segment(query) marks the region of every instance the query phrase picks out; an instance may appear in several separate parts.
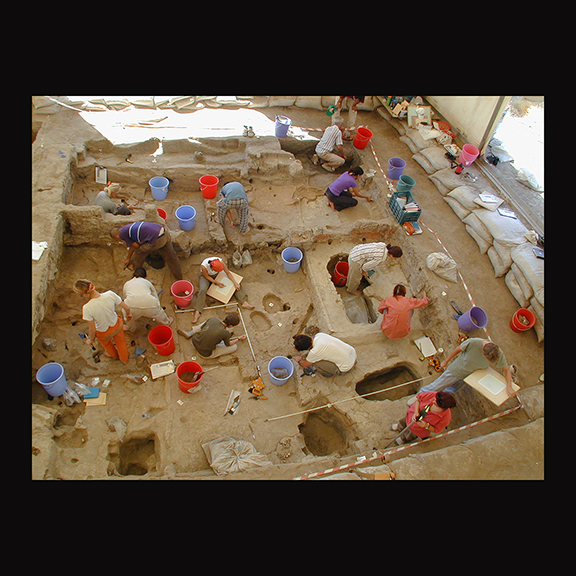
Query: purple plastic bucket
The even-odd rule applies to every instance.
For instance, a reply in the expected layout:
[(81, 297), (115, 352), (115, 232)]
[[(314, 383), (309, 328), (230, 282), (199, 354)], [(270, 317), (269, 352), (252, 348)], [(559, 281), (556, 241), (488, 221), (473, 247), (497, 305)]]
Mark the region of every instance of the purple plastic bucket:
[(402, 174), (407, 162), (400, 158), (389, 158), (387, 177), (392, 180), (398, 180)]

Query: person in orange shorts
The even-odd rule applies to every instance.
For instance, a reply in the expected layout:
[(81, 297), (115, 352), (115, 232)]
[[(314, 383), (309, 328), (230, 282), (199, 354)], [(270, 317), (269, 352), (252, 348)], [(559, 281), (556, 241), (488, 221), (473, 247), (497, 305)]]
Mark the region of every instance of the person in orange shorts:
[(116, 304), (125, 309), (128, 321), (132, 318), (129, 306), (124, 303), (121, 297), (110, 290), (102, 293), (97, 292), (94, 284), (88, 280), (82, 279), (75, 282), (73, 290), (83, 298), (87, 300), (82, 309), (82, 318), (88, 322), (89, 330), (87, 344), (92, 345), (95, 338), (102, 344), (106, 355), (114, 359), (119, 359), (125, 364), (129, 361), (129, 356), (124, 332), (122, 319), (116, 312)]

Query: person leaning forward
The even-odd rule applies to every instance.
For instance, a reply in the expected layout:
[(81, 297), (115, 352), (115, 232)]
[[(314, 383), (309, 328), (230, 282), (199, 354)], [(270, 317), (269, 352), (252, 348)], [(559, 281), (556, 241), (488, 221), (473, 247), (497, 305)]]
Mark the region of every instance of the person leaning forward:
[[(517, 395), (512, 386), (512, 373), (503, 352), (496, 344), (489, 340), (481, 338), (469, 338), (456, 347), (440, 365), (445, 371), (433, 382), (421, 388), (419, 392), (430, 392), (444, 390), (453, 394), (464, 385), (464, 379), (477, 370), (491, 367), (502, 372), (506, 380), (506, 391), (509, 397)], [(448, 365), (455, 357), (455, 361)]]
[[(317, 165), (321, 159), (325, 161), (321, 166), (329, 172), (334, 172), (334, 170), (344, 164), (347, 158), (344, 152), (342, 137), (343, 127), (343, 121), (341, 117), (334, 120), (334, 124), (326, 128), (322, 137), (316, 146), (315, 153), (312, 158), (313, 163)], [(335, 147), (338, 153), (333, 152)]]
[(215, 284), (221, 287), (225, 284), (215, 281), (219, 271), (223, 271), (233, 283), (235, 288), (234, 297), (245, 309), (254, 309), (255, 307), (247, 302), (248, 297), (244, 290), (236, 280), (222, 259), (218, 257), (208, 257), (201, 262), (201, 272), (199, 280), (199, 289), (194, 295), (196, 299), (194, 316), (192, 322), (193, 324), (197, 322), (200, 315), (204, 309), (206, 300), (206, 294), (211, 284)]
[(141, 268), (147, 256), (153, 253), (159, 253), (166, 261), (172, 273), (177, 280), (181, 280), (182, 276), (181, 265), (172, 245), (170, 234), (169, 230), (161, 224), (141, 221), (123, 226), (121, 228), (115, 227), (110, 230), (110, 234), (113, 239), (117, 241), (123, 241), (128, 248), (128, 256), (124, 262), (124, 266), (132, 270)]
[(201, 324), (193, 327), (189, 332), (182, 329), (178, 329), (178, 333), (188, 338), (190, 338), (199, 355), (205, 358), (215, 358), (227, 354), (234, 353), (237, 349), (237, 343), (246, 339), (246, 334), (231, 340), (231, 329), (235, 326), (239, 324), (240, 320), (238, 313), (229, 313), (222, 322), (216, 317), (212, 317)]
[(297, 354), (292, 358), (301, 365), (305, 369), (312, 366), (319, 372), (321, 376), (329, 377), (342, 375), (350, 371), (355, 365), (357, 358), (356, 350), (353, 347), (339, 339), (319, 331), (313, 338), (304, 334), (293, 336), (295, 350), (304, 352), (309, 350), (306, 360)]

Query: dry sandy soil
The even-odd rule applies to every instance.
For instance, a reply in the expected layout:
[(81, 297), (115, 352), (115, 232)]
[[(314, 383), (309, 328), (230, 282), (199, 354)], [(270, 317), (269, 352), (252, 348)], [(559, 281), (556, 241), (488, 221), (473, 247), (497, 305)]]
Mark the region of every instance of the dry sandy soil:
[[(465, 311), (471, 306), (463, 285), (446, 282), (426, 269), (425, 257), (442, 248), (431, 232), (408, 238), (388, 211), (388, 187), (370, 147), (360, 151), (345, 143), (355, 162), (378, 173), (364, 186), (375, 202), (360, 201), (358, 206), (336, 214), (327, 206), (323, 192), (336, 176), (311, 163), (313, 141), (279, 140), (272, 138), (236, 138), (164, 144), (164, 153), (151, 162), (155, 144), (113, 148), (70, 111), (62, 111), (40, 132), (50, 149), (71, 133), (88, 144), (73, 161), (71, 189), (65, 202), (51, 201), (52, 214), (64, 214), (62, 235), (64, 242), (57, 273), (48, 290), (44, 317), (32, 342), (32, 404), (46, 409), (44, 425), (33, 429), (33, 473), (33, 478), (179, 478), (184, 479), (291, 478), (341, 465), (384, 448), (394, 435), (389, 426), (405, 415), (406, 400), (416, 392), (420, 383), (361, 399), (359, 395), (419, 378), (432, 381), (436, 373), (423, 361), (413, 341), (424, 334), (430, 336), (443, 357), (458, 344), (458, 328), (449, 303), (452, 299)], [(70, 290), (76, 278), (92, 279), (99, 290), (112, 290), (119, 294), (132, 273), (121, 266), (127, 251), (105, 235), (111, 224), (158, 218), (155, 208), (164, 208), (180, 256), (184, 277), (197, 286), (200, 262), (209, 255), (222, 256), (242, 280), (254, 310), (241, 310), (255, 358), (247, 341), (240, 343), (237, 354), (214, 360), (200, 360), (191, 342), (177, 333), (177, 328), (190, 329), (193, 312), (177, 312), (169, 287), (175, 281), (167, 267), (157, 270), (147, 265), (148, 279), (161, 291), (161, 302), (174, 321), (175, 352), (169, 357), (160, 356), (146, 338), (154, 322), (141, 320), (136, 331), (127, 335), (131, 358), (127, 366), (101, 355), (98, 362), (79, 335), (88, 329), (81, 317), (81, 300)], [(358, 112), (358, 124), (367, 124), (373, 132), (373, 150), (384, 167), (393, 155), (407, 159), (406, 172), (417, 180), (413, 193), (423, 210), (422, 221), (435, 231), (457, 263), (476, 305), (487, 311), (489, 337), (502, 347), (509, 362), (519, 366), (519, 384), (524, 390), (537, 385), (544, 368), (543, 344), (538, 344), (533, 330), (517, 335), (508, 323), (519, 306), (471, 237), (388, 122), (374, 112)], [(319, 331), (331, 333), (357, 348), (358, 364), (348, 375), (331, 378), (306, 376), (295, 363), (294, 376), (283, 386), (271, 384), (266, 370), (271, 357), (295, 354), (291, 336), (301, 332), (313, 335)], [(351, 299), (330, 281), (334, 266), (357, 243), (383, 241), (402, 246), (406, 255), (397, 262), (380, 265), (363, 297)], [(227, 224), (223, 230), (215, 220), (215, 201), (201, 196), (197, 178), (205, 173), (242, 182), (249, 195), (251, 232), (243, 237)], [(66, 405), (58, 398), (50, 399), (33, 375), (48, 360), (62, 363), (68, 380), (90, 384), (93, 378), (110, 379), (105, 406)], [(391, 342), (381, 333), (376, 308), (399, 281), (407, 286), (409, 295), (420, 296), (425, 289), (433, 302), (415, 313), (409, 337)], [(223, 436), (250, 442), (269, 464), (238, 474), (218, 477), (211, 468), (201, 445)], [(110, 180), (121, 182), (126, 199), (141, 203), (133, 217), (103, 215), (89, 205), (102, 186), (94, 183), (94, 165), (108, 166)], [(176, 374), (138, 384), (123, 375), (149, 373), (149, 365), (171, 359), (177, 364), (196, 357), (206, 371), (200, 385), (187, 394), (180, 390)], [(532, 420), (523, 410), (447, 438), (410, 449), (410, 454), (425, 454), (503, 430), (524, 427)], [(450, 430), (518, 405), (514, 398), (497, 408), (467, 386), (458, 395), (458, 408), (454, 410)], [(317, 109), (261, 109), (272, 120), (277, 113), (288, 115), (297, 127), (326, 127), (330, 119)], [(305, 254), (300, 269), (292, 274), (285, 272), (280, 253), (288, 246), (299, 246)], [(195, 229), (180, 233), (174, 210), (184, 203), (197, 209)], [(154, 201), (147, 182), (154, 175), (165, 175), (172, 180), (166, 200)], [(33, 224), (37, 241), (48, 227), (41, 197), (34, 200)], [(510, 477), (543, 477), (543, 461), (526, 467), (527, 454), (518, 468), (507, 472)], [(247, 389), (261, 371), (268, 400), (256, 400)], [(232, 253), (249, 249), (254, 263), (240, 269), (232, 267)], [(236, 414), (224, 415), (231, 389), (242, 393)], [(127, 424), (123, 442), (106, 422), (116, 416)], [(237, 309), (233, 299), (230, 308), (206, 308), (200, 321)], [(458, 459), (446, 459), (443, 478), (458, 477)], [(48, 351), (41, 345), (44, 337), (57, 340), (56, 351)], [(331, 403), (329, 408), (273, 419)], [(144, 357), (133, 357), (136, 346), (147, 349)], [(485, 477), (480, 469), (463, 477)], [(407, 458), (404, 451), (392, 457), (391, 470), (396, 458)], [(235, 335), (244, 334), (242, 324), (235, 328)], [(468, 335), (482, 337), (487, 333), (480, 330)], [(36, 162), (49, 162), (47, 153)], [(376, 384), (362, 382), (376, 376)], [(220, 303), (208, 299), (207, 307)]]

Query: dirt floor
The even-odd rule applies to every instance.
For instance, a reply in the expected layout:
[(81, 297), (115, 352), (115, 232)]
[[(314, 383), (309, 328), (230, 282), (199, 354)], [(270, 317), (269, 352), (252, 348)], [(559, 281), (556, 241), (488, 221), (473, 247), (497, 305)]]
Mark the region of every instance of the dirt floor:
[[(314, 141), (297, 141), (289, 136), (278, 147), (274, 138), (164, 143), (164, 153), (152, 161), (148, 144), (130, 148), (132, 163), (126, 163), (127, 150), (92, 141), (74, 163), (69, 194), (64, 207), (64, 241), (57, 274), (48, 289), (44, 314), (32, 347), (32, 405), (46, 408), (52, 443), (42, 444), (51, 454), (39, 477), (70, 479), (131, 478), (291, 478), (317, 472), (381, 449), (396, 435), (389, 427), (405, 415), (407, 399), (416, 393), (422, 382), (385, 392), (386, 388), (421, 378), (428, 384), (436, 375), (412, 342), (427, 334), (445, 356), (458, 344), (458, 329), (450, 303), (452, 299), (465, 311), (471, 305), (463, 284), (446, 282), (425, 268), (426, 255), (443, 249), (430, 231), (409, 238), (396, 223), (388, 208), (388, 187), (370, 147), (357, 151), (349, 141), (345, 146), (357, 164), (377, 174), (364, 185), (375, 202), (360, 199), (357, 207), (336, 213), (326, 203), (324, 190), (338, 176), (311, 164)], [(161, 293), (160, 301), (173, 321), (175, 352), (168, 357), (159, 355), (147, 339), (154, 322), (141, 319), (136, 331), (126, 334), (131, 357), (127, 366), (92, 351), (80, 336), (88, 330), (81, 316), (82, 301), (70, 288), (79, 277), (92, 280), (99, 291), (112, 290), (119, 294), (132, 273), (121, 266), (127, 250), (104, 233), (115, 222), (158, 219), (155, 208), (164, 208), (185, 276), (197, 288), (201, 261), (212, 254), (223, 257), (233, 271), (241, 275), (253, 310), (238, 308), (233, 298), (228, 308), (209, 298), (200, 320), (240, 310), (255, 358), (247, 341), (239, 343), (238, 353), (213, 360), (201, 360), (190, 341), (177, 333), (178, 328), (190, 331), (193, 312), (176, 308), (169, 289), (175, 280), (166, 266), (159, 270), (147, 265), (148, 278)], [(488, 314), (487, 332), (519, 370), (519, 386), (534, 387), (544, 370), (544, 348), (533, 330), (520, 334), (511, 331), (508, 322), (519, 306), (476, 243), (390, 125), (375, 112), (359, 112), (357, 121), (373, 131), (372, 148), (383, 166), (393, 155), (407, 159), (406, 172), (418, 182), (412, 191), (423, 211), (421, 220), (436, 233), (456, 261), (476, 305)], [(330, 333), (357, 348), (358, 366), (341, 377), (307, 376), (294, 361), (294, 375), (282, 386), (271, 384), (267, 364), (274, 356), (293, 356), (292, 336), (299, 333), (313, 335), (320, 331)], [(406, 256), (379, 266), (363, 296), (352, 298), (330, 280), (335, 265), (358, 243), (376, 241), (401, 245)], [(202, 198), (197, 178), (207, 168), (222, 181), (240, 180), (249, 194), (251, 231), (244, 237), (227, 223), (223, 230), (215, 220), (215, 201)], [(409, 295), (420, 296), (425, 289), (432, 304), (415, 312), (409, 337), (390, 342), (379, 329), (378, 303), (400, 282), (407, 286)], [(51, 398), (33, 378), (37, 370), (50, 360), (62, 363), (68, 380), (91, 385), (96, 377), (107, 401), (103, 406), (65, 405), (60, 398)], [(222, 436), (249, 442), (268, 464), (243, 474), (218, 477), (210, 467), (203, 445)], [(94, 183), (94, 165), (108, 166), (110, 180), (121, 182), (127, 202), (137, 200), (142, 208), (131, 217), (103, 215), (89, 205), (102, 186)], [(497, 407), (467, 386), (458, 395), (450, 430), (518, 405), (514, 398)], [(451, 446), (498, 431), (528, 425), (529, 417), (522, 410), (447, 438), (411, 449), (419, 454)], [(197, 360), (206, 371), (199, 385), (186, 394), (179, 387), (176, 373), (138, 384), (130, 375), (150, 375), (149, 365), (171, 359), (176, 366), (186, 360)], [(291, 107), (259, 110), (273, 121), (276, 114), (288, 115), (296, 127), (326, 127), (330, 119), (321, 111)], [(195, 229), (180, 233), (174, 210), (185, 203), (197, 210)], [(288, 246), (297, 246), (305, 253), (298, 272), (287, 273), (280, 253)], [(154, 201), (147, 182), (154, 175), (166, 175), (171, 181), (166, 200)], [(260, 373), (265, 384), (266, 400), (256, 399), (247, 389)], [(232, 253), (249, 249), (253, 264), (235, 269)], [(234, 415), (224, 413), (232, 390), (240, 391), (240, 402)], [(123, 440), (108, 422), (116, 416), (127, 425)], [(45, 337), (57, 340), (53, 352), (41, 344)], [(542, 469), (518, 472), (518, 477), (543, 475)], [(33, 434), (33, 453), (46, 430)], [(235, 335), (245, 334), (242, 323), (234, 329)], [(467, 335), (484, 337), (486, 332), (480, 329)], [(145, 348), (145, 354), (135, 358), (136, 347)], [(359, 394), (379, 392), (363, 400)], [(90, 242), (91, 225), (96, 232)]]

